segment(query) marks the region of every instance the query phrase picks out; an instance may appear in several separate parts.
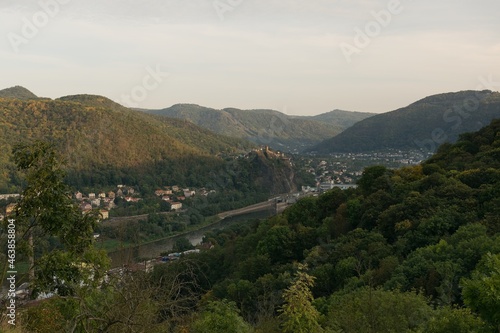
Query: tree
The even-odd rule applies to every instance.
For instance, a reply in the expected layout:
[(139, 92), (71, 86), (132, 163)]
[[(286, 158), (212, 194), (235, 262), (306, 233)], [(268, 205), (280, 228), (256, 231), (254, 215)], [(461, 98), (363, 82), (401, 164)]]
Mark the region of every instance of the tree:
[(366, 287), (347, 293), (342, 291), (332, 295), (330, 298), (329, 314), (326, 320), (328, 327), (346, 333), (409, 332), (413, 332), (421, 325), (425, 324), (430, 317), (433, 309), (428, 305), (425, 298), (421, 295), (411, 292), (388, 291), (380, 289), (374, 289), (370, 287)]
[(262, 240), (258, 242), (257, 247), (258, 253), (264, 255), (268, 255), (273, 263), (280, 262), (285, 262), (293, 258), (294, 258), (295, 246), (295, 233), (287, 226), (280, 225), (276, 225), (270, 229)]
[(475, 270), (473, 271), (470, 279), (464, 278), (461, 282), (463, 289), (463, 294), (464, 302), (473, 310), (478, 312), (484, 320), (495, 326), (500, 333), (500, 254), (494, 255), (488, 252), (480, 262)]
[(295, 204), (284, 211), (284, 215), (287, 219), (290, 225), (294, 225), (301, 224), (305, 226), (312, 227), (316, 227), (319, 222), (317, 218), (318, 212), (317, 202), (317, 198), (313, 197), (306, 197), (301, 199)]
[(175, 240), (172, 251), (173, 250), (175, 252), (184, 252), (184, 251), (193, 249), (194, 247), (189, 240), (185, 237), (180, 237)]
[(470, 309), (464, 308), (458, 308), (442, 307), (435, 310), (431, 319), (423, 325), (420, 328), (418, 332), (424, 333), (446, 333), (450, 332), (457, 333), (484, 333), (488, 332), (488, 326), (479, 318), (475, 315), (471, 313)]
[(378, 165), (365, 168), (362, 176), (357, 183), (361, 190), (364, 195), (368, 195), (375, 192), (380, 189), (385, 190), (390, 189), (391, 185), (388, 176), (389, 171), (386, 167)]
[(313, 333), (322, 332), (323, 330), (318, 321), (320, 317), (318, 310), (314, 307), (312, 303), (314, 299), (311, 290), (314, 285), (315, 278), (309, 275), (305, 272), (306, 266), (299, 263), (295, 279), (289, 287), (283, 293), (283, 298), (285, 303), (281, 308), (281, 312), (280, 316), (283, 321), (283, 332), (288, 333)]
[(224, 300), (222, 301), (216, 301), (210, 302), (206, 305), (199, 318), (191, 325), (191, 332), (196, 333), (218, 333), (222, 332), (229, 333), (247, 333), (251, 332), (251, 326), (242, 319), (234, 303)]
[[(64, 182), (65, 174), (61, 165), (61, 158), (52, 145), (44, 142), (37, 142), (31, 145), (18, 145), (13, 149), (14, 160), (19, 170), (24, 171), (26, 184), (16, 208), (16, 228), (21, 237), (19, 239), (19, 251), (23, 251), (30, 259), (30, 279), (40, 291), (57, 291), (62, 294), (70, 294), (81, 284), (92, 285), (100, 280), (109, 265), (109, 260), (104, 252), (100, 252), (93, 248), (93, 233), (97, 222), (98, 214), (94, 212), (83, 216), (71, 199), (69, 188)], [(47, 236), (57, 237), (60, 247), (56, 250), (47, 251), (35, 259), (34, 250), (36, 242)]]
[(339, 207), (346, 202), (347, 198), (346, 192), (337, 188), (324, 192), (317, 200), (317, 206), (319, 213), (319, 220), (329, 217), (333, 216)]

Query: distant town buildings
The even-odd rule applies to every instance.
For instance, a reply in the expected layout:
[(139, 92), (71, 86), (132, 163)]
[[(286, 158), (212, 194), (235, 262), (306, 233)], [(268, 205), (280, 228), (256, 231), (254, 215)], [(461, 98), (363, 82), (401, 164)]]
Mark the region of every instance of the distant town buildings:
[(13, 215), (14, 211), (15, 211), (16, 205), (15, 203), (10, 203), (12, 204), (8, 204), (6, 208), (6, 216), (8, 217), (12, 215)]
[[(109, 218), (109, 211), (116, 207), (115, 200), (116, 198), (120, 198), (129, 203), (136, 203), (144, 199), (137, 194), (134, 188), (126, 185), (118, 185), (115, 189), (110, 191), (90, 192), (86, 195), (78, 190), (74, 195), (74, 197), (80, 204), (80, 209), (84, 215), (94, 209), (99, 209), (99, 211), (102, 216), (102, 220)], [(208, 190), (205, 188), (196, 189), (188, 188), (182, 188), (176, 185), (172, 186), (166, 186), (162, 188), (154, 190), (154, 195), (169, 203), (172, 211), (178, 211), (182, 209), (183, 205), (182, 201), (191, 198), (196, 195), (200, 195), (207, 196), (212, 193), (216, 193), (216, 190)]]
[(182, 203), (178, 202), (172, 202), (171, 205), (171, 210), (178, 210), (182, 209)]
[(101, 209), (99, 212), (102, 220), (105, 220), (109, 218), (109, 212), (110, 211)]
[(6, 200), (12, 198), (19, 198), (20, 196), (20, 194), (0, 194), (0, 200)]

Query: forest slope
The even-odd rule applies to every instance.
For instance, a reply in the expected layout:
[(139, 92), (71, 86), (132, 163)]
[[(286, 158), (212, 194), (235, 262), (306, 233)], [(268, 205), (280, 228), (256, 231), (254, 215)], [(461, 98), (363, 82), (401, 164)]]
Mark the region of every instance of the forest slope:
[(463, 92), (441, 94), (427, 97), (408, 106), (391, 112), (384, 113), (362, 120), (335, 137), (326, 140), (309, 150), (321, 153), (344, 152), (365, 152), (388, 149), (423, 150), (433, 153), (439, 145), (445, 142), (456, 142), (460, 133), (476, 131), (490, 123), (494, 119), (500, 117), (500, 93), (489, 91), (461, 91)]
[(215, 132), (233, 137), (247, 139), (261, 145), (268, 145), (275, 149), (285, 151), (299, 151), (339, 133), (345, 128), (340, 123), (316, 121), (313, 117), (293, 117), (277, 111), (261, 109), (257, 110), (244, 110), (233, 108), (227, 108), (220, 110), (189, 104), (178, 104), (162, 110), (145, 110), (149, 113), (187, 120)]
[[(247, 141), (216, 134), (187, 121), (151, 115), (126, 108), (104, 97), (89, 95), (74, 95), (55, 100), (45, 99), (30, 99), (0, 98), (0, 148), (2, 152), (0, 159), (0, 192), (13, 192), (18, 184), (15, 168), (10, 158), (11, 151), (15, 143), (42, 140), (53, 142), (63, 154), (69, 173), (68, 179), (73, 186), (88, 186), (120, 184), (158, 186), (176, 184), (180, 185), (199, 186), (217, 185), (222, 186), (235, 186), (232, 180), (237, 174), (229, 165), (241, 171), (247, 167), (240, 163), (227, 163), (239, 155), (246, 153), (255, 146)], [(254, 188), (253, 180), (257, 176), (250, 173), (245, 179), (247, 188)], [(273, 188), (275, 184), (266, 184), (269, 188)], [(277, 189), (284, 187), (276, 184)], [(276, 181), (281, 181), (274, 177), (270, 177)]]
[(498, 288), (490, 287), (500, 278), (500, 164), (500, 120), (496, 120), (478, 132), (462, 134), (456, 144), (443, 145), (435, 156), (421, 165), (392, 170), (379, 166), (366, 168), (357, 189), (342, 191), (336, 188), (317, 197), (304, 198), (277, 216), (261, 222), (207, 234), (205, 240), (216, 245), (215, 249), (201, 254), (201, 259), (207, 266), (203, 273), (212, 299), (235, 302), (246, 320), (265, 332), (279, 332), (284, 319), (275, 315), (283, 305), (283, 293), (294, 281), (291, 277), (297, 270), (298, 261), (312, 278), (314, 304), (322, 316), (314, 319), (323, 329), (347, 332), (497, 332), (500, 322), (492, 310), (500, 307)]

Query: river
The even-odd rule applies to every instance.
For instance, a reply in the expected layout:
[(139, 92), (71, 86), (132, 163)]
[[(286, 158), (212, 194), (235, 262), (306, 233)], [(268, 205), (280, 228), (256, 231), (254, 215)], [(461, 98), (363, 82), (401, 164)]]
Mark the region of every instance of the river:
[(221, 229), (247, 221), (251, 219), (263, 219), (270, 216), (271, 212), (267, 210), (239, 215), (237, 216), (226, 218), (216, 223), (198, 230), (181, 235), (156, 241), (141, 245), (118, 250), (108, 253), (108, 254), (111, 259), (111, 268), (119, 267), (125, 264), (137, 262), (140, 259), (150, 259), (158, 257), (163, 252), (171, 251), (176, 240), (180, 237), (185, 237), (190, 241), (192, 245), (196, 245), (200, 244), (206, 232), (210, 230)]

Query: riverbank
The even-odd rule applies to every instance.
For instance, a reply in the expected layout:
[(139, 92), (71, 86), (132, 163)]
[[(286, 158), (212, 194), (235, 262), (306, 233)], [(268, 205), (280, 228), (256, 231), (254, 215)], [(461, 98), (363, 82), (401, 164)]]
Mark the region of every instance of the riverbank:
[(177, 238), (184, 237), (188, 239), (192, 245), (197, 245), (201, 242), (207, 231), (226, 228), (239, 223), (245, 223), (249, 220), (264, 219), (272, 215), (267, 211), (259, 211), (223, 219), (221, 219), (211, 224), (207, 224), (195, 230), (188, 231), (164, 238), (139, 245), (126, 248), (122, 248), (116, 251), (108, 252), (108, 255), (111, 259), (111, 264), (112, 268), (120, 267), (123, 265), (128, 265), (136, 263), (140, 261), (148, 260), (156, 258), (162, 253), (171, 251)]
[(217, 216), (207, 217), (203, 223), (192, 225), (187, 226), (185, 231), (179, 232), (175, 232), (167, 236), (163, 236), (158, 238), (151, 238), (146, 240), (139, 243), (132, 243), (115, 239), (110, 239), (98, 242), (95, 246), (99, 249), (102, 249), (109, 253), (112, 252), (129, 248), (146, 245), (152, 243), (160, 241), (165, 240), (181, 237), (194, 231), (200, 230), (211, 226), (223, 220)]
[[(203, 223), (187, 226), (185, 230), (157, 238), (151, 238), (138, 243), (133, 243), (112, 239), (107, 240), (100, 242), (100, 246), (98, 248), (103, 249), (108, 253), (129, 248), (146, 245), (149, 244), (164, 240), (172, 239), (184, 236), (193, 232), (207, 228), (229, 218), (236, 218), (239, 216), (245, 216), (253, 213), (264, 212), (269, 216), (273, 215), (282, 211), (286, 208), (286, 204), (283, 203), (279, 204), (273, 204), (275, 203), (269, 200), (235, 210), (223, 212), (211, 217), (207, 217)], [(133, 221), (134, 217), (125, 217)]]

